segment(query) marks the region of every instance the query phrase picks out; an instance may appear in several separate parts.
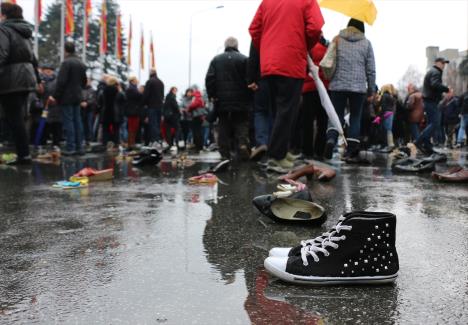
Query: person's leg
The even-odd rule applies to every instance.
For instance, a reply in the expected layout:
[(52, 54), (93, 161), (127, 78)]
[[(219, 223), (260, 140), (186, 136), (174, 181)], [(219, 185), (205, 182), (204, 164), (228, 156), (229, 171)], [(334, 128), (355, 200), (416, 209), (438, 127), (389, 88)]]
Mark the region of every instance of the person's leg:
[(270, 90), (274, 94), (275, 102), (272, 106), (275, 107), (273, 128), (268, 148), (268, 153), (270, 157), (277, 160), (281, 160), (285, 158), (288, 151), (288, 147), (290, 142), (291, 130), (297, 113), (296, 113), (299, 108), (299, 104), (303, 83), (303, 79), (297, 79), (280, 76), (276, 76), (272, 77), (274, 88)]
[(61, 108), (62, 114), (63, 128), (65, 132), (66, 147), (66, 151), (71, 152), (72, 152), (76, 151), (75, 132), (75, 127), (73, 117), (74, 117), (73, 110), (73, 106), (67, 105), (63, 105)]
[(158, 139), (157, 134), (159, 126), (157, 126), (157, 114), (156, 109), (149, 109), (147, 110), (148, 114), (148, 126), (147, 124), (149, 135), (149, 141), (150, 143), (154, 142)]
[[(462, 114), (464, 128), (465, 132), (465, 141), (468, 142), (468, 114), (464, 114), (463, 116)], [(462, 138), (461, 144), (463, 144), (463, 140)]]
[(120, 136), (121, 132), (120, 133), (121, 124), (119, 123), (114, 123), (112, 124), (113, 130), (113, 141), (117, 147), (121, 144), (120, 141), (121, 140)]
[[(348, 98), (348, 92), (330, 91), (330, 98), (340, 121), (341, 125), (344, 125), (344, 112), (347, 104)], [(328, 124), (328, 128), (326, 134), (327, 139), (324, 151), (324, 158), (331, 159), (333, 154), (333, 150), (338, 140), (339, 133), (337, 129), (333, 125), (329, 119)]]
[(318, 157), (322, 157), (324, 152), (326, 140), (326, 133), (328, 122), (328, 116), (326, 112), (321, 103), (320, 97), (318, 92), (314, 92), (314, 98), (313, 96), (314, 104), (314, 111), (316, 111), (315, 115), (316, 125), (317, 126), (316, 130), (314, 147), (315, 155)]
[(294, 154), (302, 153), (304, 134), (303, 136), (304, 130), (303, 122), (304, 118), (304, 109), (301, 98), (298, 103), (298, 107), (295, 111), (296, 116), (293, 118), (293, 122), (291, 130), (291, 136), (288, 151)]
[(427, 124), (424, 130), (420, 134), (420, 135), (416, 141), (415, 144), (419, 146), (424, 146), (428, 148), (428, 149), (432, 148), (431, 139), (435, 129), (437, 122), (438, 124), (437, 115), (437, 103), (432, 101), (424, 100), (424, 108), (426, 115), (427, 120)]
[(234, 128), (234, 132), (233, 136), (235, 137), (237, 144), (238, 153), (241, 160), (248, 160), (250, 155), (250, 149), (249, 126), (249, 116), (248, 112), (240, 112), (234, 114), (232, 118), (232, 124)]
[(259, 87), (254, 96), (254, 113), (255, 135), (256, 146), (258, 147), (268, 144), (271, 130), (271, 124), (270, 91), (269, 84), (267, 80), (261, 79), (258, 85)]
[(413, 141), (416, 141), (418, 138), (420, 134), (419, 129), (419, 124), (417, 123), (410, 123), (411, 134)]
[(5, 117), (5, 121), (9, 127), (11, 133), (16, 147), (16, 152), (19, 159), (29, 157), (29, 148), (28, 137), (26, 128), (23, 117), (24, 109), (27, 99), (27, 93), (16, 93), (0, 97), (0, 104), (4, 111)]
[(465, 128), (464, 118), (462, 114), (460, 117), (460, 127), (459, 127), (457, 136), (456, 141), (457, 145), (462, 145), (464, 144)]
[(308, 92), (303, 94), (302, 103), (302, 109), (303, 113), (301, 121), (303, 125), (303, 129), (302, 152), (306, 157), (312, 157), (314, 154), (314, 123), (317, 116), (317, 107), (315, 107), (314, 98), (313, 92)]
[(230, 115), (227, 113), (220, 113), (218, 117), (219, 129), (218, 142), (218, 146), (222, 159), (230, 159), (231, 139), (231, 124)]
[(165, 125), (166, 129), (165, 130), (166, 132), (165, 137), (166, 135), (166, 140), (168, 144), (170, 147), (173, 146), (173, 138), (172, 134), (173, 122), (171, 119), (165, 119)]
[(350, 93), (349, 96), (350, 120), (350, 125), (348, 133), (348, 138), (359, 139), (361, 131), (361, 118), (363, 106), (366, 98), (365, 94), (355, 93)]
[(89, 142), (90, 133), (88, 121), (87, 110), (83, 109), (80, 106), (80, 118), (82, 123), (83, 129), (83, 137), (87, 143), (88, 142)]
[(202, 126), (202, 122), (201, 118), (197, 117), (195, 117), (192, 121), (192, 130), (194, 143), (197, 150), (200, 151), (203, 149), (203, 145)]
[(78, 151), (82, 151), (83, 139), (84, 138), (83, 127), (81, 116), (81, 112), (80, 114), (81, 109), (79, 105), (75, 105), (77, 106), (73, 106), (73, 122), (75, 133), (75, 150)]
[(392, 130), (393, 130), (394, 114), (392, 114), (384, 118), (383, 125), (384, 129), (386, 133), (386, 142), (388, 149), (390, 149), (394, 147), (394, 138)]
[(60, 146), (60, 142), (62, 138), (62, 128), (63, 130), (62, 123), (60, 122), (53, 122), (52, 124), (51, 122), (52, 136), (53, 142), (53, 146), (57, 146), (58, 147)]
[(156, 141), (162, 141), (161, 123), (162, 119), (162, 114), (161, 109), (155, 109), (155, 117), (156, 127), (155, 131), (156, 131), (155, 135), (156, 137)]

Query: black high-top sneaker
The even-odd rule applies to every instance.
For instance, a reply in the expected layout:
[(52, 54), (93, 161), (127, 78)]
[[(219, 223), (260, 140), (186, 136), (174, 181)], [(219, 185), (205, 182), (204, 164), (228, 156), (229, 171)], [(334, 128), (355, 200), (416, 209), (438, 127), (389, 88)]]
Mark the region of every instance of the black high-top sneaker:
[(303, 246), (300, 250), (300, 254), (287, 257), (268, 257), (264, 263), (265, 268), (272, 274), (287, 282), (317, 285), (350, 284), (378, 284), (394, 282), (398, 274), (399, 266), (395, 243), (396, 216), (390, 213), (380, 212), (372, 212), (360, 213), (356, 212), (345, 216), (330, 232), (322, 235), (323, 241), (317, 238), (309, 245)]
[[(276, 247), (272, 248), (269, 252), (269, 257), (283, 257), (300, 256), (302, 248), (307, 246), (321, 244), (322, 241), (329, 236), (332, 231), (336, 230), (336, 226), (334, 226), (331, 231), (323, 233), (323, 234), (315, 238), (310, 239), (306, 240), (302, 240), (298, 246), (292, 247)], [(375, 212), (359, 211), (355, 211), (353, 212), (347, 213), (342, 216), (338, 218), (338, 224), (354, 216), (358, 215), (362, 217), (366, 217), (368, 216), (372, 218), (375, 216)]]

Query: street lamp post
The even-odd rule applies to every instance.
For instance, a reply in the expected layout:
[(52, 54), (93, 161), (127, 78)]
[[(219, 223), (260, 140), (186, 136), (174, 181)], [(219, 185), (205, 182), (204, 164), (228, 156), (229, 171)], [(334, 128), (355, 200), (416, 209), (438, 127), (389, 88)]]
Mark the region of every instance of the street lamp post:
[(193, 23), (193, 19), (195, 15), (209, 11), (224, 8), (224, 7), (225, 6), (221, 5), (216, 7), (196, 12), (191, 15), (190, 19), (190, 23), (189, 42), (189, 61), (188, 66), (189, 64), (188, 71), (188, 87), (192, 86), (191, 85), (192, 71), (192, 36), (193, 30), (192, 32)]

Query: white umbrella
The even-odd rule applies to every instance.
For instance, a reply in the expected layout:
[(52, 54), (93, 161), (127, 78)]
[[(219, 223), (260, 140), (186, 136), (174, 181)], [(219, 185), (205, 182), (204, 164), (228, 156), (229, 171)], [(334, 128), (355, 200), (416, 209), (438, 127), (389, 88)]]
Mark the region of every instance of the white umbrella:
[(324, 108), (332, 125), (338, 132), (343, 137), (345, 145), (347, 146), (346, 140), (344, 136), (344, 132), (340, 121), (323, 82), (319, 76), (319, 69), (314, 63), (312, 59), (308, 56), (309, 75), (314, 81), (318, 91), (321, 101), (322, 105)]

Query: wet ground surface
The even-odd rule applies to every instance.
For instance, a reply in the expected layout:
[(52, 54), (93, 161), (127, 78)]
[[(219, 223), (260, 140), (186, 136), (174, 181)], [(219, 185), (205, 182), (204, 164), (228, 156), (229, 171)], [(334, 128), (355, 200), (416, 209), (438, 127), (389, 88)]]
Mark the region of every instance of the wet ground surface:
[[(221, 183), (214, 187), (188, 186), (185, 180), (207, 164), (201, 163), (183, 170), (164, 162), (161, 167), (133, 168), (126, 162), (114, 162), (112, 156), (89, 155), (80, 160), (66, 159), (59, 165), (35, 164), (31, 167), (0, 167), (0, 324), (351, 324), (468, 324), (468, 185), (438, 184), (427, 175), (393, 175), (386, 157), (378, 157), (372, 165), (350, 166), (334, 162), (339, 175), (329, 183), (310, 182), (309, 186), (316, 201), (326, 207), (329, 217), (321, 229), (279, 225), (260, 215), (250, 203), (254, 196), (271, 192), (276, 184), (276, 178), (248, 165), (238, 166), (220, 176)], [(287, 285), (269, 277), (261, 267), (270, 247), (297, 244), (300, 239), (314, 237), (333, 226), (342, 213), (357, 209), (391, 211), (397, 215), (397, 247), (400, 259), (400, 274), (395, 285), (376, 287), (363, 286), (322, 288)], [(99, 168), (115, 166), (115, 177), (112, 182), (91, 184), (89, 188), (80, 190), (52, 190), (51, 185), (87, 165)], [(467, 152), (450, 153), (450, 164), (467, 165)]]

